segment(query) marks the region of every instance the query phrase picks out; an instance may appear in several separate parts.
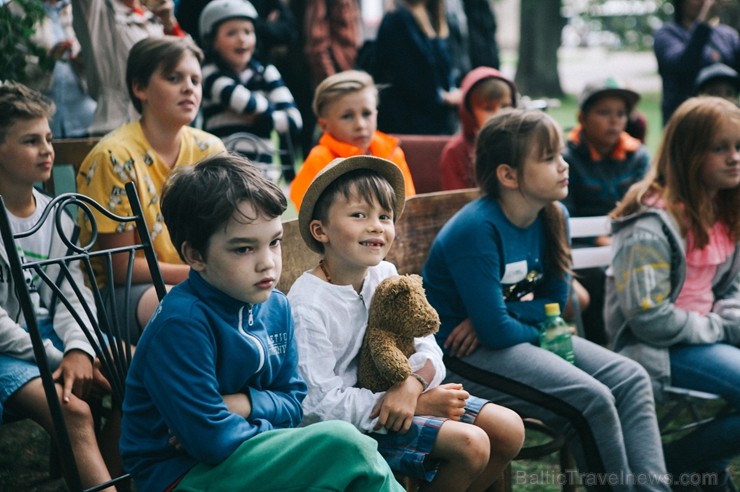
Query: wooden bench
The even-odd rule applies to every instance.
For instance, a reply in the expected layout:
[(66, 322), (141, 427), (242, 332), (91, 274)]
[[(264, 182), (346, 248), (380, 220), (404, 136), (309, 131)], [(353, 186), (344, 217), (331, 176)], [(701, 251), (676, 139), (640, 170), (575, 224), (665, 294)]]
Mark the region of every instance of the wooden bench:
[(315, 267), (318, 263), (321, 257), (306, 246), (300, 234), (298, 223), (298, 219), (292, 219), (283, 222), (283, 238), (281, 243), (282, 257), (282, 272), (277, 285), (277, 289), (287, 294), (295, 280), (306, 271)]
[(462, 207), (479, 196), (479, 192), (476, 188), (466, 190), (444, 191), (417, 195), (407, 199), (404, 211), (400, 218), (396, 223), (396, 238), (387, 258), (402, 274), (413, 273), (420, 274), (432, 244), (441, 227)]

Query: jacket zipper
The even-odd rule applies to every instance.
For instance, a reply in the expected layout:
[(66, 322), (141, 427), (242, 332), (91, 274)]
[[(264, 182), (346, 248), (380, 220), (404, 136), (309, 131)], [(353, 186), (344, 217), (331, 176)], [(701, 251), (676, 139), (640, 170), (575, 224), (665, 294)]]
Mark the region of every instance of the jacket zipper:
[(253, 306), (249, 304), (240, 308), (238, 319), (238, 328), (241, 334), (246, 338), (252, 339), (258, 349), (259, 355), (259, 364), (257, 370), (258, 371), (263, 368), (265, 360), (265, 350), (262, 343), (259, 338), (244, 330), (243, 325), (243, 311), (246, 306), (248, 308), (247, 323), (249, 327), (252, 327), (254, 323), (253, 312)]

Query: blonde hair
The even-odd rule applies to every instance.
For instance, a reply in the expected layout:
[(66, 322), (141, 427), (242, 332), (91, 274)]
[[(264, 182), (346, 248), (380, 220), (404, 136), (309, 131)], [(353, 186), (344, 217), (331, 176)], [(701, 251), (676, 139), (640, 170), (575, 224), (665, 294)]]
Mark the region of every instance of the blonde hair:
[(313, 111), (317, 117), (322, 117), (323, 113), (327, 106), (345, 95), (358, 92), (367, 89), (372, 89), (375, 95), (377, 101), (378, 93), (372, 76), (366, 72), (357, 70), (347, 70), (331, 75), (325, 79), (316, 87), (313, 102)]
[[(562, 143), (562, 136), (558, 124), (547, 114), (538, 110), (515, 109), (505, 108), (490, 118), (481, 129), (476, 141), (476, 177), (482, 193), (497, 200), (501, 197), (501, 189), (496, 170), (502, 164), (508, 164), (521, 179), (525, 162), (535, 148), (538, 152), (536, 157), (543, 158), (548, 155), (559, 154)], [(545, 243), (550, 245), (546, 252), (547, 266), (562, 274), (571, 273), (571, 257), (566, 228), (565, 217), (558, 203), (554, 202), (545, 206), (540, 212), (545, 230)]]
[(694, 234), (697, 248), (703, 248), (708, 242), (708, 232), (716, 220), (728, 225), (731, 239), (735, 242), (740, 241), (740, 186), (719, 191), (713, 200), (700, 179), (702, 169), (710, 152), (720, 125), (729, 121), (740, 124), (740, 109), (729, 101), (716, 97), (704, 96), (687, 100), (674, 112), (665, 128), (662, 141), (650, 171), (644, 179), (631, 187), (622, 201), (609, 215), (615, 218), (624, 217), (637, 212), (646, 197), (662, 198), (668, 210), (677, 218), (682, 235), (690, 231)]

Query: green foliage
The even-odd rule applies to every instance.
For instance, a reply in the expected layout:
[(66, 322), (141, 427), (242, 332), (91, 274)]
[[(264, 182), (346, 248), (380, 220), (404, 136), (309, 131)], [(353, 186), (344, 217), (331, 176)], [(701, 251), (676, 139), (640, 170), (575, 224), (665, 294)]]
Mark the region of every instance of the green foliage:
[[(603, 46), (618, 50), (651, 50), (653, 41), (652, 33), (665, 22), (673, 18), (674, 8), (672, 0), (561, 0), (563, 14), (568, 20), (567, 41), (583, 46)], [(736, 25), (740, 16), (740, 3), (736, 0), (715, 0), (714, 6), (710, 13), (710, 17), (717, 16), (721, 22), (731, 26)]]
[(637, 0), (628, 2), (616, 0), (563, 0), (564, 15), (569, 19), (569, 33), (582, 46), (604, 46), (621, 50), (646, 50), (652, 48), (652, 33), (671, 16), (672, 8), (670, 0)]
[(35, 27), (46, 15), (41, 0), (12, 0), (0, 6), (0, 67), (2, 67), (1, 79), (26, 82), (26, 67), (28, 63), (38, 63), (45, 70), (52, 70), (55, 62), (44, 50), (33, 43), (31, 38), (35, 31)]

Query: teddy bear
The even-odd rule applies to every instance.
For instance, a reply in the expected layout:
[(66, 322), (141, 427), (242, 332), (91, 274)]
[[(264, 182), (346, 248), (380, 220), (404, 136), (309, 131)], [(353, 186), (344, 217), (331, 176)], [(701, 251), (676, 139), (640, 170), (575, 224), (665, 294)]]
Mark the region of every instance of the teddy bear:
[(367, 330), (361, 347), (358, 371), (358, 386), (369, 389), (374, 392), (385, 391), (397, 383), (406, 379), (411, 373), (411, 368), (407, 359), (415, 352), (414, 338), (426, 336), (437, 332), (441, 322), (437, 313), (427, 300), (420, 275), (394, 275), (378, 284), (370, 305)]

